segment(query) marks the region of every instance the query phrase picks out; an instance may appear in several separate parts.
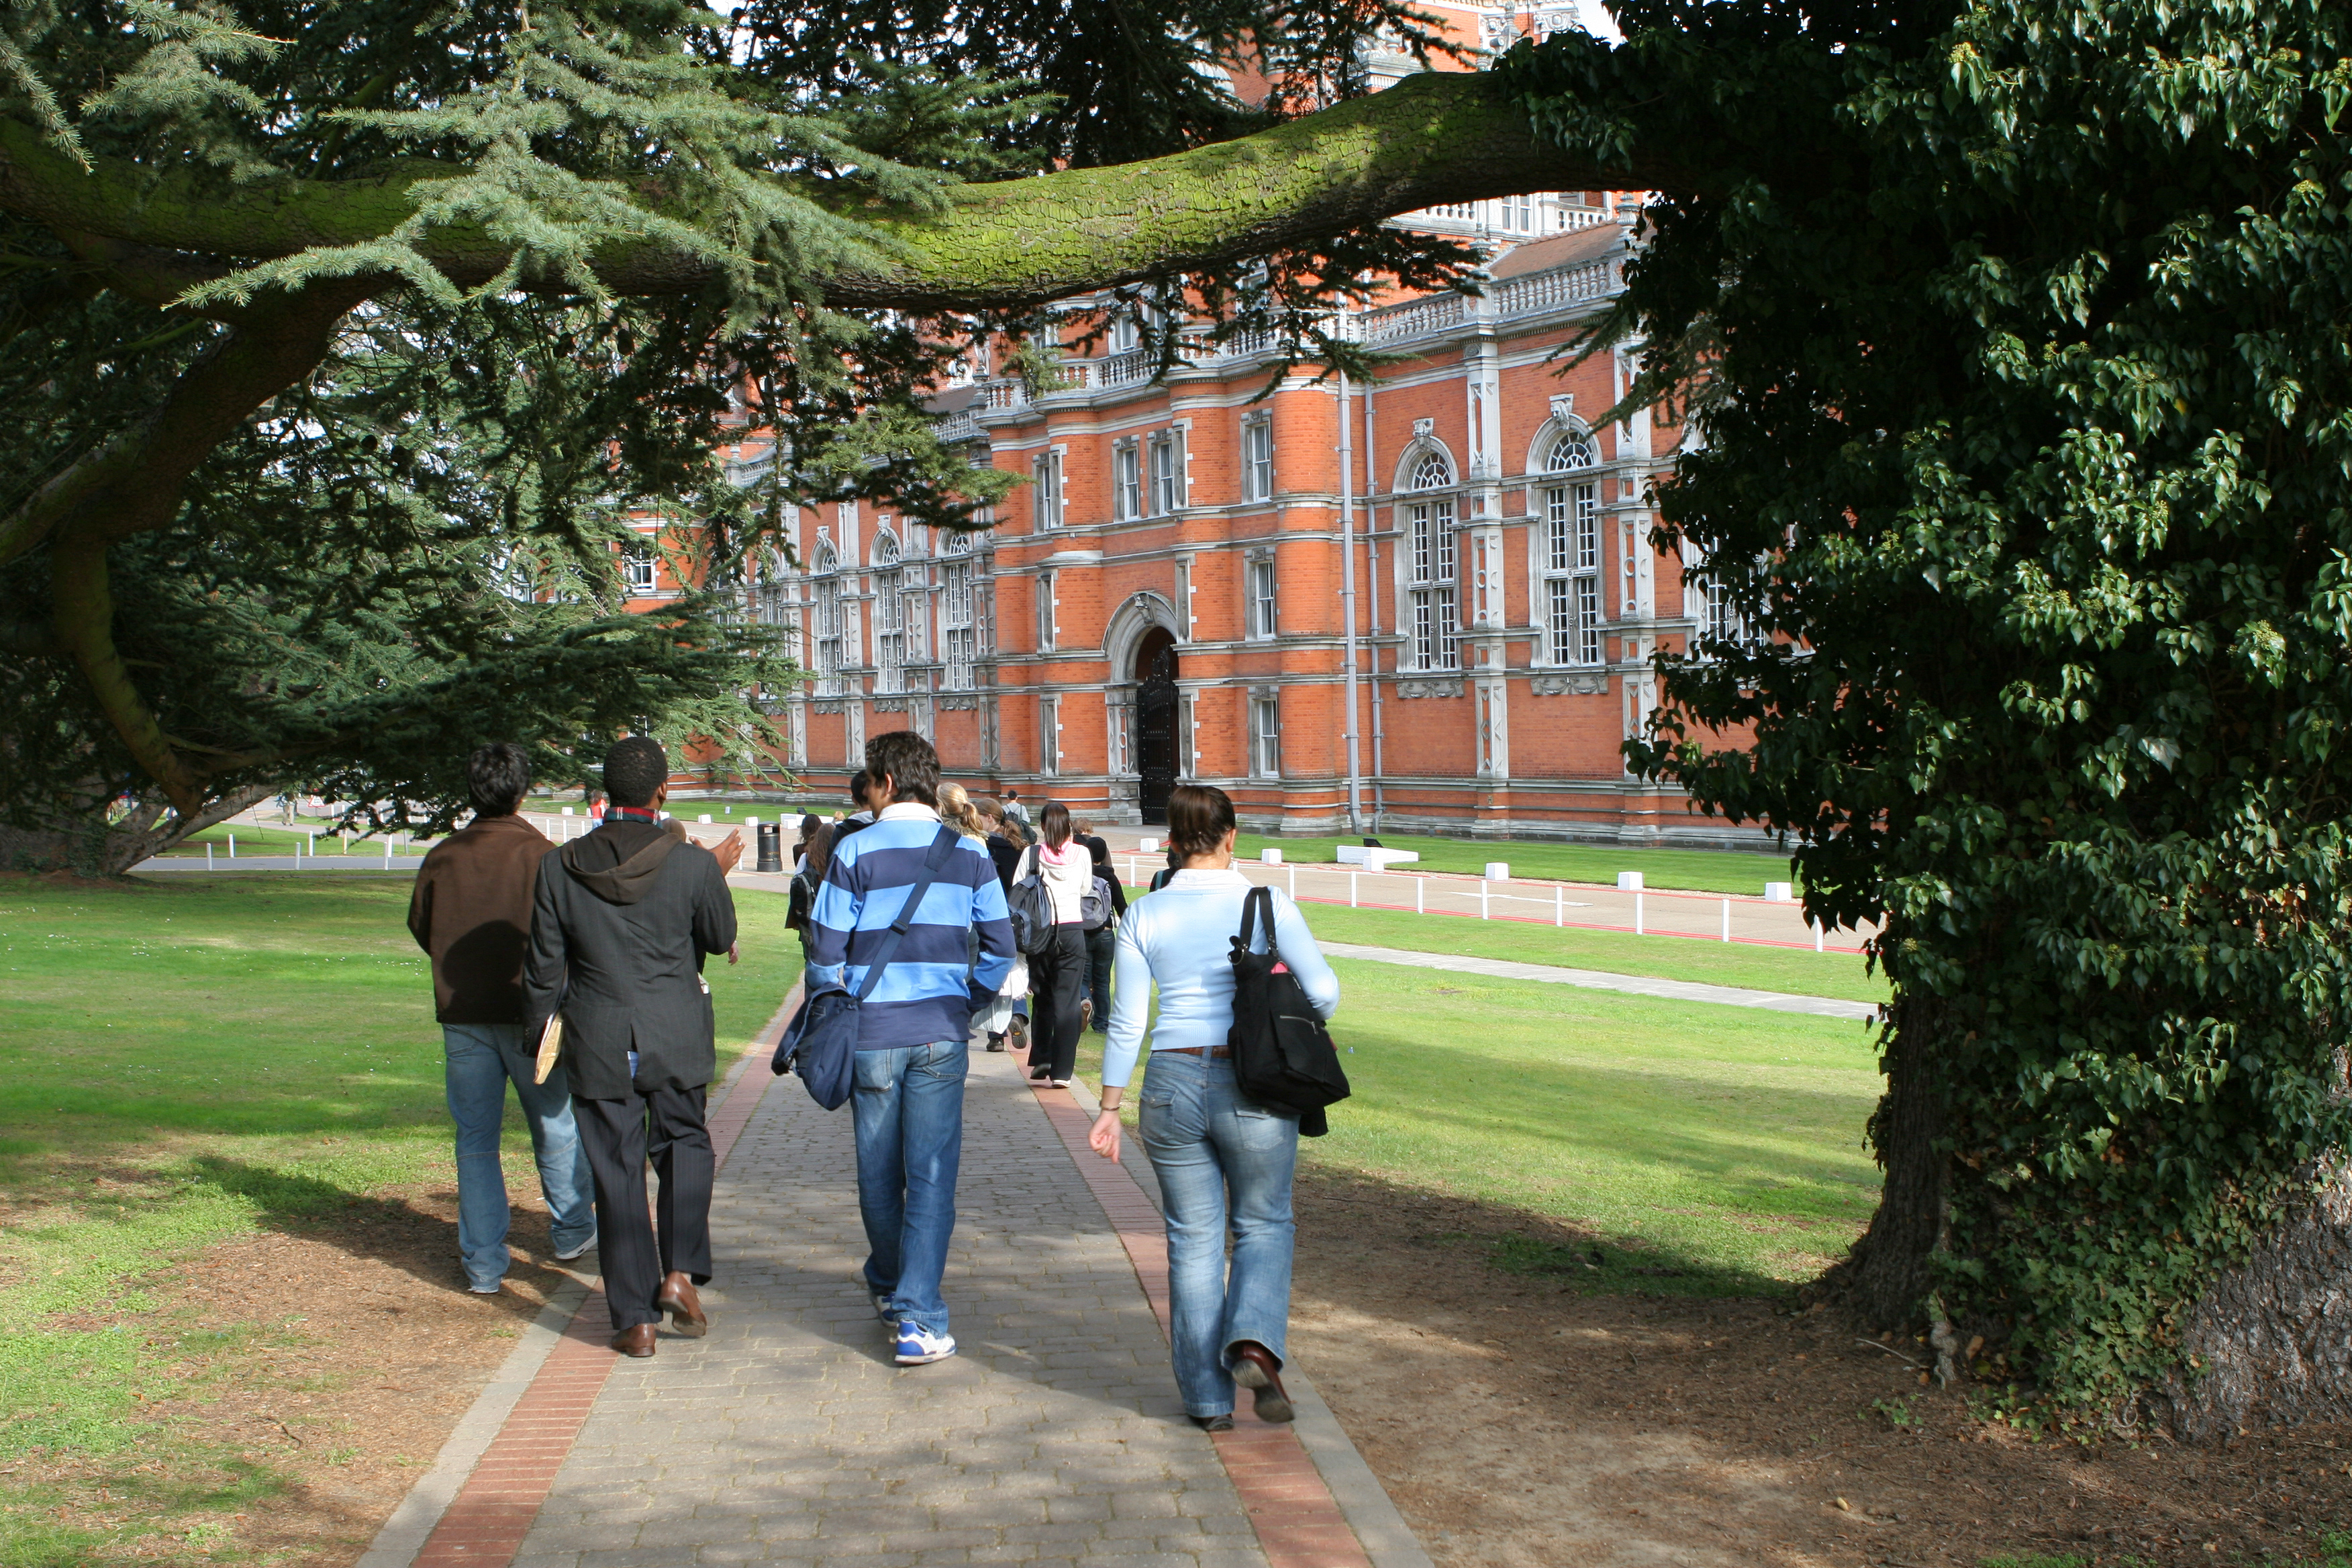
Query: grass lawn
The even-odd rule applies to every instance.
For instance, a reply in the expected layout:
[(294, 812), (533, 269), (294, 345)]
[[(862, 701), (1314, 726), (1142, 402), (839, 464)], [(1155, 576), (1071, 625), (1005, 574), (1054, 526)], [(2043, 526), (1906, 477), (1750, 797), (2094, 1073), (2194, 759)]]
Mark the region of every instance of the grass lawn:
[[(1371, 1175), (1392, 1186), (1459, 1195), (1556, 1218), (1599, 1237), (1597, 1253), (1529, 1240), (1492, 1258), (1505, 1268), (1559, 1276), (1578, 1288), (1704, 1294), (1773, 1293), (1818, 1274), (1857, 1237), (1875, 1205), (1880, 1177), (1861, 1140), (1881, 1088), (1870, 1029), (1857, 1024), (1336, 960), (1344, 998), (1332, 1029), (1355, 1093), (1331, 1112), (1329, 1136), (1302, 1144), (1304, 1163)], [(1092, 1081), (1099, 1072), (1101, 1036), (1087, 1035), (1080, 1071)]]
[[(142, 1394), (182, 1375), (191, 1349), (166, 1323), (152, 1335), (59, 1326), (50, 1314), (144, 1311), (138, 1276), (210, 1244), (339, 1207), (378, 1188), (449, 1171), (450, 1146), (427, 965), (403, 924), (410, 885), (312, 874), (248, 875), (79, 888), (0, 878), (0, 1465), (33, 1447), (136, 1457), (169, 1440), (137, 1415)], [(709, 967), (724, 1068), (768, 1019), (795, 976), (799, 945), (782, 928), (782, 896), (738, 889), (744, 963)], [(38, 1517), (0, 1506), (0, 1563), (85, 1561), (69, 1553), (26, 1556)], [(511, 1106), (507, 1151), (510, 1184), (531, 1182), (527, 1137)]]
[[(1473, 840), (1386, 834), (1379, 835), (1384, 847), (1418, 852), (1414, 869), (1478, 875), (1490, 861), (1507, 862), (1514, 877), (1613, 885), (1620, 871), (1641, 871), (1649, 888), (1724, 892), (1761, 897), (1768, 881), (1792, 881), (1789, 858), (1780, 855), (1527, 841)], [(1280, 847), (1287, 862), (1333, 863), (1339, 845), (1361, 843), (1360, 837), (1263, 837), (1244, 834), (1237, 840), (1237, 855), (1254, 861), (1265, 847)]]
[(1883, 976), (1868, 973), (1864, 956), (1673, 937), (1553, 927), (1528, 922), (1489, 921), (1308, 903), (1300, 906), (1314, 933), (1327, 941), (1559, 966), (1876, 1003), (1887, 1000), (1890, 988)]

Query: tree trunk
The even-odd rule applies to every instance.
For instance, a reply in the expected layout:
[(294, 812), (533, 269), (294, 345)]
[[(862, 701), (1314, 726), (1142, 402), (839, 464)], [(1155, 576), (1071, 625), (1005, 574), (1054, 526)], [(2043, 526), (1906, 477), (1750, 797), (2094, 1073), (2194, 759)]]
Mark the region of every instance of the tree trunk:
[(1931, 1257), (1944, 1240), (1948, 1184), (1948, 1153), (1940, 1144), (1947, 1132), (1948, 1110), (1938, 1044), (1951, 1025), (1945, 1003), (1935, 997), (1899, 994), (1891, 1014), (1884, 1064), (1889, 1082), (1868, 1131), (1885, 1173), (1882, 1201), (1865, 1235), (1816, 1288), (1821, 1295), (1846, 1306), (1874, 1329), (1909, 1329), (1926, 1321)]
[[(2189, 1441), (2224, 1440), (2243, 1429), (2307, 1421), (2352, 1422), (2352, 1165), (2339, 1152), (2315, 1164), (2309, 1173), (2316, 1190), (2248, 1259), (2221, 1277), (2183, 1316), (2181, 1342), (2185, 1370), (2141, 1398), (2138, 1412)], [(2340, 1047), (2336, 1064), (2339, 1093), (2352, 1092), (2352, 1066)]]
[(249, 785), (211, 801), (191, 817), (170, 812), (161, 800), (137, 802), (121, 817), (112, 816), (113, 799), (97, 784), (80, 804), (82, 810), (28, 826), (0, 824), (0, 869), (26, 873), (65, 872), (91, 878), (121, 876), (137, 864), (180, 843), (194, 834), (233, 816), (280, 790), (277, 784)]

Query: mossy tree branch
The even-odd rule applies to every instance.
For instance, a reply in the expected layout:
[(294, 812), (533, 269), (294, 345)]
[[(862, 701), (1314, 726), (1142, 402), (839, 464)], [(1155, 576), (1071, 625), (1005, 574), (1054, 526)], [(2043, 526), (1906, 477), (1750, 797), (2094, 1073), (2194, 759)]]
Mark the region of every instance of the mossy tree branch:
[[(1155, 274), (1213, 267), (1419, 207), (1553, 188), (1687, 188), (1686, 174), (1642, 162), (1574, 157), (1538, 140), (1524, 111), (1487, 73), (1433, 73), (1245, 138), (1139, 163), (953, 188), (934, 213), (850, 212), (889, 240), (900, 258), (890, 269), (821, 279), (828, 303), (913, 310), (1020, 306)], [(428, 183), (463, 172), (418, 160), (381, 176), (331, 181), (289, 178), (238, 185), (100, 158), (86, 170), (22, 121), (0, 121), (0, 205), (60, 231), (76, 231), (159, 250), (265, 260), (383, 238), (410, 216)], [(648, 241), (601, 251), (593, 268), (614, 293), (644, 295), (693, 292), (717, 276), (710, 258)], [(479, 286), (507, 268), (511, 254), (480, 230), (455, 225), (428, 232), (417, 248), (457, 285)]]

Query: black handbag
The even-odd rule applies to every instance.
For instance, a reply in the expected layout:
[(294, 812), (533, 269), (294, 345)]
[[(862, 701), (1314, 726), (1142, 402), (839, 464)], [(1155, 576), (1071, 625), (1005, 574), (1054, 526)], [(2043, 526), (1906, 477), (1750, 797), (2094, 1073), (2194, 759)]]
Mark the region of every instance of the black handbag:
[[(1239, 934), (1232, 940), (1232, 963), (1234, 974), (1234, 1019), (1228, 1038), (1238, 1089), (1249, 1100), (1278, 1113), (1297, 1116), (1301, 1136), (1322, 1136), (1328, 1131), (1324, 1107), (1348, 1097), (1351, 1091), (1327, 1028), (1297, 978), (1282, 961), (1276, 943), (1272, 889), (1259, 886), (1245, 896)], [(1262, 910), (1265, 946), (1264, 953), (1251, 952)]]
[(772, 1059), (772, 1072), (780, 1075), (796, 1069), (813, 1099), (825, 1110), (838, 1109), (853, 1093), (862, 1003), (874, 990), (957, 842), (957, 832), (942, 825), (926, 857), (921, 875), (880, 942), (855, 996), (845, 990), (828, 990), (805, 999), (786, 1028)]

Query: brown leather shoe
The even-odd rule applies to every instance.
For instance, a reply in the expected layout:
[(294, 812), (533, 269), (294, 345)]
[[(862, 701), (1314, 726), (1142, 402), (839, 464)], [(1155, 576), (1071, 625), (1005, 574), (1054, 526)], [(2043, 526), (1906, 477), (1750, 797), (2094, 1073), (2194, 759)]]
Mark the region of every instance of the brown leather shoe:
[(1278, 1364), (1272, 1353), (1256, 1342), (1242, 1341), (1234, 1345), (1234, 1361), (1231, 1372), (1236, 1385), (1253, 1390), (1255, 1412), (1260, 1420), (1276, 1424), (1292, 1422), (1295, 1413), (1278, 1377)]
[(683, 1272), (673, 1271), (666, 1277), (656, 1301), (657, 1310), (671, 1313), (673, 1331), (684, 1337), (703, 1337), (709, 1331), (709, 1321), (700, 1306), (697, 1290), (689, 1276)]
[(656, 1325), (648, 1323), (635, 1325), (616, 1332), (609, 1342), (614, 1351), (633, 1358), (651, 1358), (656, 1352)]

